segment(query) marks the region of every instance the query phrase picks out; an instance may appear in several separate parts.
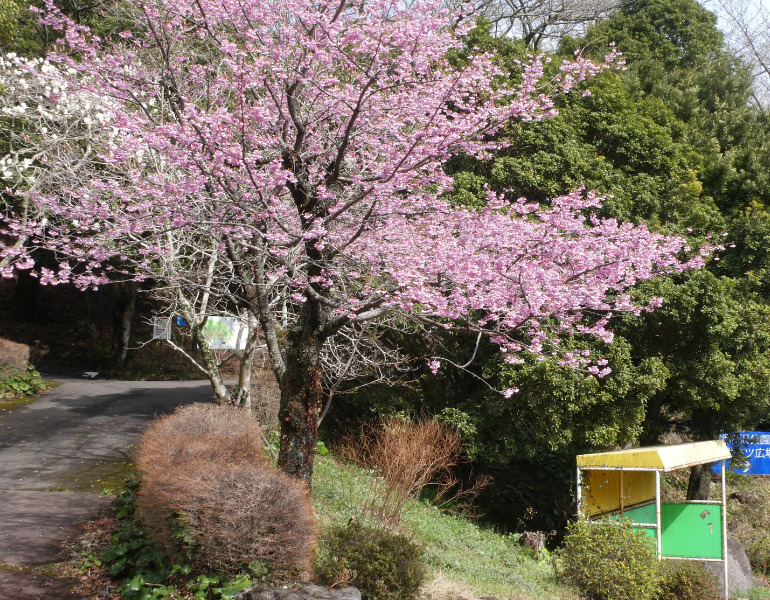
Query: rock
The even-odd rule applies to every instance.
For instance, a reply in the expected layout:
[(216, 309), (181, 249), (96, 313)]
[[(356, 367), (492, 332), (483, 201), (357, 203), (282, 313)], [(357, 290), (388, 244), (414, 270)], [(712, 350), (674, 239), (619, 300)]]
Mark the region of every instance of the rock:
[(520, 541), (524, 548), (528, 548), (532, 550), (536, 559), (539, 559), (542, 550), (545, 546), (545, 533), (541, 532), (534, 532), (524, 531), (520, 537)]
[(730, 499), (736, 499), (739, 503), (744, 504), (762, 504), (764, 501), (764, 497), (757, 493), (752, 491), (734, 491), (729, 496)]
[[(748, 592), (754, 585), (754, 580), (749, 560), (745, 551), (740, 542), (732, 536), (728, 536), (728, 580), (729, 596), (733, 597), (740, 593)], [(708, 561), (703, 563), (706, 569), (710, 572), (717, 578), (720, 592), (724, 589), (723, 568), (723, 562)]]
[(258, 585), (238, 593), (234, 596), (234, 600), (361, 600), (361, 594), (359, 590), (351, 586), (336, 589), (332, 589), (314, 584), (302, 584), (297, 587), (267, 587)]

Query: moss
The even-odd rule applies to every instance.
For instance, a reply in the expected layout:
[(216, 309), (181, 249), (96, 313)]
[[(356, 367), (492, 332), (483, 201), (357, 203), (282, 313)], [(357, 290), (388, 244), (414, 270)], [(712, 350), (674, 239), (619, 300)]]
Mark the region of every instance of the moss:
[(36, 396), (23, 396), (15, 398), (0, 400), (0, 413), (7, 412), (27, 405), (37, 400), (39, 398)]
[(101, 494), (117, 494), (127, 477), (136, 471), (133, 461), (126, 459), (118, 461), (101, 461), (62, 473), (58, 483), (48, 490), (59, 492), (77, 492)]

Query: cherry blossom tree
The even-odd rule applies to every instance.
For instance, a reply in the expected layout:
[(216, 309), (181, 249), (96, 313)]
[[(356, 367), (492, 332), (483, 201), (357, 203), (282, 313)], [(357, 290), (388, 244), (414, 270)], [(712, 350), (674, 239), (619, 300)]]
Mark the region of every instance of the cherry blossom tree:
[[(560, 65), (547, 81), (542, 56), (522, 65), (518, 84), (503, 78), (493, 56), (471, 50), (462, 70), (453, 66), (450, 56), (463, 51), (463, 35), (473, 27), (473, 19), (434, 0), (314, 0), (136, 0), (136, 27), (105, 43), (49, 5), (42, 23), (62, 31), (61, 52), (48, 58), (60, 67), (39, 75), (49, 82), (99, 99), (105, 125), (93, 134), (100, 165), (87, 180), (30, 193), (36, 217), (8, 214), (0, 249), (9, 259), (3, 274), (29, 266), (29, 250), (41, 244), (62, 256), (59, 272), (40, 271), (43, 282), (72, 281), (83, 287), (100, 285), (112, 270), (134, 278), (163, 276), (168, 287), (212, 277), (217, 301), (232, 299), (262, 335), (281, 394), (279, 467), (309, 482), (322, 403), (322, 357), (335, 354), (340, 365), (353, 364), (349, 354), (329, 352), (330, 339), (355, 335), (365, 324), (393, 317), (489, 337), (512, 362), (526, 352), (542, 355), (560, 333), (579, 331), (612, 340), (606, 326), (613, 311), (640, 310), (627, 290), (639, 280), (700, 265), (703, 251), (687, 262), (678, 259), (686, 241), (596, 216), (601, 200), (584, 189), (552, 200), (547, 207), (490, 193), (483, 209), (451, 203), (452, 179), (441, 166), (454, 153), (485, 157), (498, 146), (494, 134), (513, 119), (536, 120), (555, 113), (549, 94), (566, 93), (606, 67), (578, 58)], [(603, 375), (602, 365), (579, 353), (565, 353), (556, 359)], [(164, 270), (172, 252), (189, 275)], [(205, 256), (196, 251), (191, 239), (207, 242)], [(431, 357), (430, 369), (439, 370), (442, 357)], [(130, 271), (118, 265), (130, 258)]]

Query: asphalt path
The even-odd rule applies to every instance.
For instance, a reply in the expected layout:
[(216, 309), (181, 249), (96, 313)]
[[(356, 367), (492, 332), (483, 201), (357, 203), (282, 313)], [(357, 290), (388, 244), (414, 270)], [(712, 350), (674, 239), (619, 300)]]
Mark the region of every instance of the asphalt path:
[(205, 381), (167, 382), (133, 382), (112, 380), (55, 379), (56, 386), (28, 404), (5, 409), (0, 404), (0, 600), (62, 600), (73, 597), (66, 592), (66, 582), (56, 582), (24, 569), (60, 560), (61, 542), (72, 533), (75, 525), (109, 506), (120, 474), (126, 472), (138, 436), (156, 416), (169, 413), (176, 407), (184, 404), (213, 401), (211, 386)]

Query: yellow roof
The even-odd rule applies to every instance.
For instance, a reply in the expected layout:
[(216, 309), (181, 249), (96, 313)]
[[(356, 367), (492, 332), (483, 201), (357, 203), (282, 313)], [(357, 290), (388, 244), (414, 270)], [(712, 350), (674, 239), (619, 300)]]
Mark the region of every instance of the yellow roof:
[(600, 453), (577, 455), (577, 466), (583, 468), (603, 468), (608, 470), (619, 469), (637, 469), (669, 471), (700, 464), (709, 463), (732, 458), (724, 440), (712, 440), (700, 442), (655, 446)]

